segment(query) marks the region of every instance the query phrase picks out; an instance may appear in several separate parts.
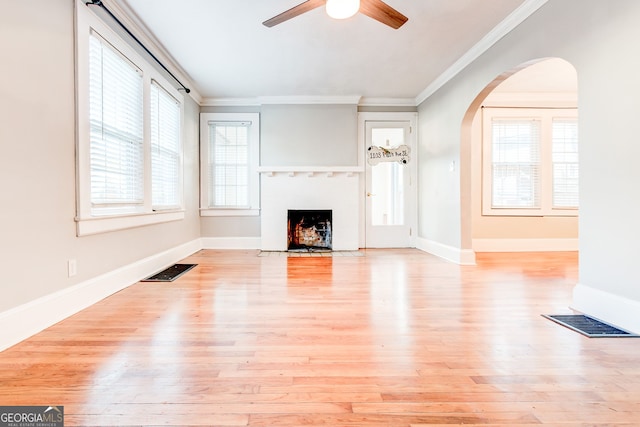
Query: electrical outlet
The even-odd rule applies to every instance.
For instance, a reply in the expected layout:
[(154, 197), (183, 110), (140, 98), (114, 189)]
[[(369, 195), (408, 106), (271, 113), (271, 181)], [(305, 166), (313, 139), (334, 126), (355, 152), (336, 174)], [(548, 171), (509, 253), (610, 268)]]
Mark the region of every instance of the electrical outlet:
[(70, 259), (68, 262), (68, 276), (71, 277), (75, 276), (77, 273), (77, 263), (75, 259)]

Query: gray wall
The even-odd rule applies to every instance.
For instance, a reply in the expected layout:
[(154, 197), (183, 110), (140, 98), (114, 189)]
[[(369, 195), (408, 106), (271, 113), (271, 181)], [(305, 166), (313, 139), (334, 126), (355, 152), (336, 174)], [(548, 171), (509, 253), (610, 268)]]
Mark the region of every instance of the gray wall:
[[(260, 112), (260, 160), (261, 166), (354, 166), (358, 164), (357, 113), (357, 105), (345, 105), (267, 104), (262, 106), (204, 107), (200, 111), (204, 113), (215, 112)], [(261, 224), (260, 217), (214, 217), (201, 217), (201, 229), (202, 237), (261, 237)]]
[(463, 120), (472, 102), (498, 75), (530, 60), (548, 57), (558, 57), (569, 61), (577, 69), (579, 106), (581, 192), (579, 225), (580, 233), (580, 283), (631, 300), (640, 301), (640, 286), (637, 279), (636, 245), (640, 238), (640, 229), (637, 225), (640, 207), (637, 184), (640, 180), (640, 170), (637, 166), (640, 150), (637, 137), (640, 132), (640, 104), (636, 95), (640, 92), (640, 80), (637, 76), (640, 60), (637, 42), (640, 38), (640, 3), (636, 0), (620, 0), (613, 2), (597, 0), (550, 0), (543, 7), (490, 49), (445, 86), (419, 106), (419, 181), (420, 189), (419, 212), (419, 237), (457, 248), (470, 248), (470, 224), (463, 218), (468, 212), (466, 193), (469, 186), (468, 176), (457, 171), (449, 172), (448, 165), (453, 161), (465, 163), (470, 147), (465, 147), (466, 135), (461, 132)]
[(358, 164), (357, 153), (357, 105), (263, 105), (261, 115), (261, 165), (266, 166), (354, 166)]
[[(76, 238), (75, 221), (75, 131), (74, 88), (74, 0), (52, 0), (38, 2), (4, 1), (0, 11), (0, 53), (3, 65), (0, 69), (0, 142), (2, 151), (0, 172), (1, 214), (0, 226), (3, 280), (0, 292), (0, 312), (68, 287), (200, 237), (198, 210), (198, 105), (189, 98), (185, 103), (185, 196), (186, 218), (182, 221)], [(67, 269), (68, 259), (77, 259), (77, 275), (69, 279)]]

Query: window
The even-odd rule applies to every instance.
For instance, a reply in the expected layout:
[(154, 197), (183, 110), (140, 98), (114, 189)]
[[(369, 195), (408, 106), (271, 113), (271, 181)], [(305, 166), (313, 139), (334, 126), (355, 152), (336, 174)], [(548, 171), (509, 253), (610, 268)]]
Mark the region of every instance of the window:
[(539, 187), (540, 153), (540, 120), (522, 120), (494, 119), (491, 124), (492, 128), (492, 201), (491, 208), (534, 208), (540, 206)]
[(90, 36), (89, 104), (90, 128), (91, 212), (95, 215), (115, 213), (119, 210), (136, 211), (144, 202), (143, 160), (144, 156), (143, 133), (143, 91), (142, 72), (97, 35), (93, 32)]
[(496, 215), (551, 216), (555, 215), (572, 216), (577, 215), (578, 201), (578, 155), (577, 114), (575, 109), (525, 109), (483, 108), (483, 215)]
[(77, 18), (76, 44), (78, 125), (77, 152), (77, 180), (78, 184), (77, 219), (78, 235), (92, 234), (185, 218), (182, 209), (182, 95), (143, 58), (108, 27), (81, 1), (76, 4)]
[(236, 114), (232, 113), (202, 113), (201, 118), (201, 153), (202, 167), (201, 214), (205, 216), (222, 215), (257, 215), (259, 211), (259, 176), (257, 171), (259, 147), (259, 115), (255, 113)]
[(212, 166), (209, 171), (209, 200), (213, 202), (211, 207), (240, 208), (248, 206), (248, 198), (249, 188), (248, 181), (249, 173), (248, 168), (249, 164), (248, 147), (248, 133), (251, 123), (242, 122), (230, 123), (221, 123), (213, 122), (209, 124), (210, 130), (209, 134), (210, 142), (209, 162)]
[(578, 156), (578, 138), (577, 119), (568, 118), (566, 119), (554, 119), (552, 136), (553, 140), (552, 154), (553, 158), (553, 206), (557, 208), (563, 207), (578, 208), (578, 179), (579, 175)]
[(152, 81), (150, 99), (150, 123), (152, 178), (152, 205), (155, 210), (178, 208), (181, 204), (181, 146), (180, 142), (181, 120), (180, 103), (155, 82)]

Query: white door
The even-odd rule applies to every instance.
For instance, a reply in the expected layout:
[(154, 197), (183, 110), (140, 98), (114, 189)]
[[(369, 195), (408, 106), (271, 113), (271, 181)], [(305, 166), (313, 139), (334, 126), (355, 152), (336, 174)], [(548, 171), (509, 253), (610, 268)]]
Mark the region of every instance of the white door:
[(399, 248), (412, 246), (411, 228), (414, 197), (412, 189), (413, 188), (415, 161), (411, 160), (413, 140), (410, 136), (411, 128), (409, 121), (365, 121), (365, 173), (366, 177), (365, 216), (365, 248)]

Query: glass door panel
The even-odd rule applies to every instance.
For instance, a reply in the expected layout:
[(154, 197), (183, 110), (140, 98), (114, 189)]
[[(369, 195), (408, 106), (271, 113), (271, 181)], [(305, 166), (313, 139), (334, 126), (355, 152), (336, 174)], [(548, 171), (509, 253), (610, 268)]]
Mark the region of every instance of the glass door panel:
[[(375, 164), (367, 164), (366, 170), (367, 174), (366, 215), (367, 219), (366, 242), (367, 247), (408, 247), (409, 228), (406, 224), (407, 189), (409, 184), (409, 165), (393, 161), (382, 161)], [(367, 141), (367, 147), (375, 147), (384, 151), (393, 149), (407, 143), (409, 127), (408, 122), (366, 122)]]

